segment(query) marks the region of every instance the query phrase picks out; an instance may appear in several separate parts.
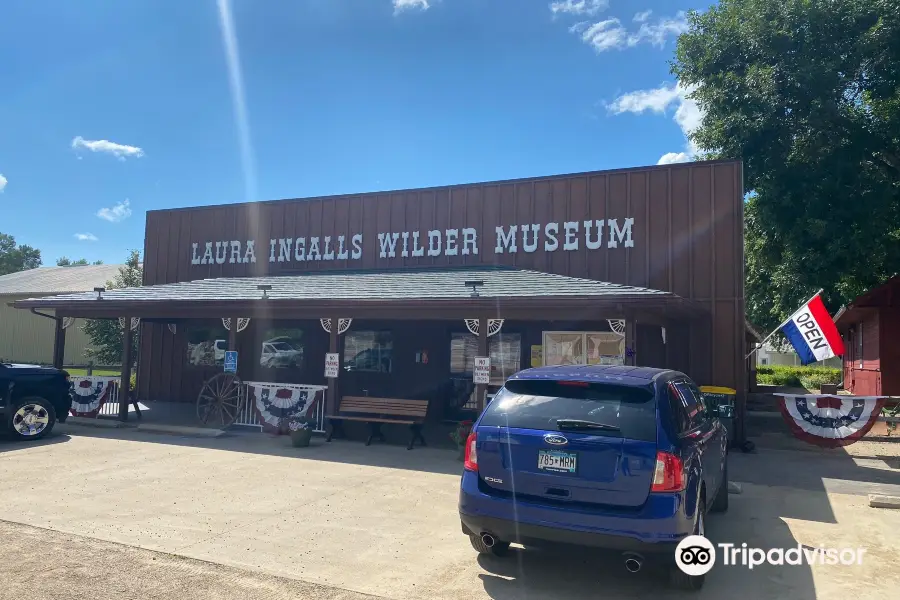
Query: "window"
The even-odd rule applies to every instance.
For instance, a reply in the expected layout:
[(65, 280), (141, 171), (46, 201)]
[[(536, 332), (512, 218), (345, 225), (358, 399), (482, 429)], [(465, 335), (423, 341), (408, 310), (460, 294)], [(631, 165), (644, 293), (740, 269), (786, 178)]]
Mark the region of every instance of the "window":
[(863, 325), (864, 324), (860, 323), (857, 328), (856, 335), (856, 357), (858, 361), (858, 366), (860, 369), (863, 368)]
[(705, 423), (708, 417), (704, 401), (697, 387), (690, 382), (680, 380), (669, 384), (670, 395), (674, 394), (673, 401), (673, 410), (680, 408), (676, 413), (676, 418), (682, 432), (691, 430)]
[(623, 336), (611, 331), (604, 332), (544, 332), (544, 364), (549, 366), (566, 365), (624, 365), (625, 340)]
[[(491, 376), (490, 385), (502, 385), (509, 376), (520, 370), (521, 360), (521, 334), (500, 333), (488, 338), (489, 354), (491, 361)], [(464, 374), (472, 375), (474, 369), (474, 360), (478, 353), (478, 338), (470, 333), (453, 333), (451, 337), (450, 368), (451, 374), (459, 375)]]
[(344, 370), (351, 371), (389, 373), (392, 371), (392, 337), (390, 331), (356, 331), (347, 333), (344, 343), (344, 357), (343, 366)]
[(225, 353), (228, 349), (228, 339), (229, 333), (222, 325), (216, 326), (191, 325), (186, 328), (187, 346), (187, 364), (194, 366), (215, 366), (224, 364)]
[(583, 420), (610, 426), (610, 430), (581, 430), (597, 435), (625, 438), (655, 442), (657, 438), (656, 425), (656, 404), (653, 393), (647, 389), (614, 385), (579, 382), (564, 382), (548, 380), (511, 380), (488, 406), (480, 425), (545, 430), (558, 429), (557, 421), (561, 419)]
[(303, 368), (304, 356), (303, 329), (289, 329), (273, 328), (265, 331), (261, 342), (259, 363), (261, 367), (277, 369), (299, 369)]

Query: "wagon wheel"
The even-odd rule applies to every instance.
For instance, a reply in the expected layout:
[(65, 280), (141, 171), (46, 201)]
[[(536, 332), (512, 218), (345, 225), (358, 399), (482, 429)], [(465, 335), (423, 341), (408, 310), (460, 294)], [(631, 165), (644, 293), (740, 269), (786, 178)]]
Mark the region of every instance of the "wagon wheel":
[(220, 422), (223, 427), (229, 426), (235, 422), (242, 404), (241, 386), (242, 382), (236, 375), (228, 373), (219, 373), (204, 383), (197, 400), (197, 414), (201, 424)]

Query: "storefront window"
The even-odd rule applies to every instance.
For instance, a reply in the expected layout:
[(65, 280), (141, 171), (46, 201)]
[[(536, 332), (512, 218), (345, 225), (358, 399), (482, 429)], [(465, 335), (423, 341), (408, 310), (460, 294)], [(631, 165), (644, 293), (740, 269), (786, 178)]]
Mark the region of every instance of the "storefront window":
[(187, 361), (189, 365), (198, 366), (215, 366), (224, 364), (225, 353), (228, 348), (228, 331), (222, 326), (211, 326), (193, 325), (186, 328), (187, 343)]
[(266, 368), (281, 369), (299, 369), (303, 367), (304, 356), (303, 329), (296, 329), (273, 328), (265, 331), (261, 343), (259, 365)]
[(544, 332), (544, 364), (549, 366), (568, 365), (624, 365), (625, 343), (624, 337), (614, 332)]
[(344, 344), (344, 357), (343, 366), (344, 370), (353, 371), (390, 373), (392, 369), (392, 337), (390, 331), (355, 331), (346, 333)]
[[(501, 333), (489, 338), (489, 353), (491, 360), (491, 385), (503, 385), (508, 377), (521, 369), (521, 334)], [(478, 338), (470, 333), (454, 333), (451, 337), (451, 374), (471, 376), (474, 369), (474, 360), (477, 355), (478, 345)]]

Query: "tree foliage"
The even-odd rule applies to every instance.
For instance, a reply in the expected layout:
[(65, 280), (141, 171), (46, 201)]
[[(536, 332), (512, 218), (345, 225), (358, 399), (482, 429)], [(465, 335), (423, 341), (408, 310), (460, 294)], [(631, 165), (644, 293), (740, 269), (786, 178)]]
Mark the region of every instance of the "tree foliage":
[[(91, 340), (91, 346), (85, 350), (87, 355), (101, 365), (117, 365), (121, 364), (123, 353), (123, 330), (117, 319), (92, 319), (85, 322), (83, 329)], [(142, 285), (143, 274), (139, 251), (133, 249), (125, 263), (121, 266), (113, 280), (106, 283), (106, 289), (118, 289), (132, 287), (138, 287)], [(132, 356), (136, 358), (139, 344), (139, 329), (132, 336), (133, 347)], [(130, 322), (125, 324), (130, 327)]]
[(831, 311), (900, 271), (900, 4), (895, 0), (721, 0), (717, 6), (689, 16), (690, 30), (679, 38), (672, 70), (705, 113), (702, 125), (691, 138), (713, 157), (744, 159), (745, 189), (751, 193), (745, 207), (747, 309), (750, 320), (761, 327), (774, 328), (820, 287)]
[(103, 264), (103, 260), (98, 260), (90, 263), (87, 259), (83, 258), (76, 260), (72, 260), (65, 256), (64, 256), (57, 259), (56, 264), (58, 266), (65, 266), (63, 267), (72, 266), (99, 265)]
[(39, 250), (27, 245), (18, 245), (13, 236), (6, 234), (0, 233), (0, 275), (2, 275), (36, 268), (41, 265), (41, 255)]

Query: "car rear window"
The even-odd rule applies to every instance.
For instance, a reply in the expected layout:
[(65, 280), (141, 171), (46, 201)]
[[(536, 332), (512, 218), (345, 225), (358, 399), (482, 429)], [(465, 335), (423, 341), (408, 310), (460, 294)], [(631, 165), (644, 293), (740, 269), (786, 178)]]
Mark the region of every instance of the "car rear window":
[(582, 429), (578, 432), (646, 441), (656, 441), (656, 404), (654, 395), (650, 389), (604, 384), (542, 380), (510, 380), (488, 405), (479, 425), (545, 430), (559, 430), (558, 419), (572, 419), (595, 422), (616, 427), (618, 431)]

